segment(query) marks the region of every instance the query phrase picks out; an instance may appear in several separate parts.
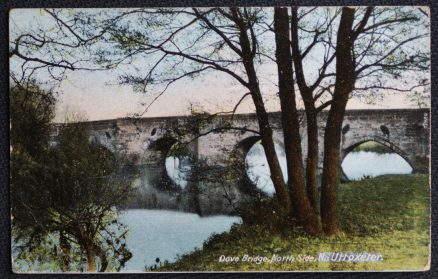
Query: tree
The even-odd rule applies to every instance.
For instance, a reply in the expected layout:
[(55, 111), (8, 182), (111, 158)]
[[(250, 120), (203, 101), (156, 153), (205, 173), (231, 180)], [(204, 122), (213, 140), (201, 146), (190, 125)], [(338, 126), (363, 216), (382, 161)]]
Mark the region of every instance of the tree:
[[(54, 115), (55, 98), (53, 92), (42, 90), (39, 84), (34, 80), (25, 85), (12, 83), (10, 91), (10, 120), (11, 130), (10, 134), (11, 148), (10, 154), (11, 166), (10, 182), (11, 192), (11, 203), (12, 229), (18, 228), (20, 232), (28, 233), (30, 227), (37, 232), (41, 230), (40, 225), (37, 221), (37, 217), (44, 215), (45, 212), (38, 207), (33, 210), (29, 210), (29, 205), (40, 202), (40, 197), (35, 193), (39, 193), (39, 181), (42, 176), (41, 162), (43, 161), (48, 150), (48, 143), (50, 136), (50, 122)], [(40, 239), (31, 236), (36, 242)]]
[(276, 42), (276, 59), (278, 67), (279, 89), (279, 94), (281, 109), (283, 131), (288, 173), (289, 177), (288, 184), (290, 191), (291, 199), (293, 202), (295, 215), (298, 219), (300, 224), (304, 225), (307, 231), (313, 234), (317, 234), (320, 230), (317, 215), (309, 197), (306, 193), (306, 182), (304, 178), (304, 170), (302, 162), (301, 141), (299, 128), (300, 126), (295, 97), (292, 64), (292, 57), (289, 38), (289, 31), (288, 10), (285, 8), (275, 8), (274, 17), (274, 26)]
[(29, 156), (33, 158), (38, 158), (47, 148), (47, 143), (50, 137), (50, 122), (53, 118), (56, 99), (54, 91), (48, 90), (43, 90), (40, 85), (34, 80), (29, 80), (26, 85), (13, 83), (10, 92), (10, 110), (11, 132), (10, 136), (12, 151), (11, 156)]
[[(408, 7), (348, 8), (330, 10), (326, 8), (292, 8), (290, 22), (287, 8), (275, 8), (273, 16), (269, 10), (257, 8), (233, 8), (175, 9), (136, 9), (113, 12), (104, 11), (91, 15), (87, 12), (79, 12), (73, 15), (57, 10), (47, 10), (62, 30), (57, 42), (70, 38), (77, 43), (62, 49), (69, 49), (77, 44), (88, 45), (95, 38), (105, 42), (106, 47), (100, 46), (95, 63), (103, 68), (120, 67), (124, 72), (120, 77), (121, 84), (128, 84), (143, 92), (156, 92), (153, 102), (166, 92), (167, 88), (181, 79), (192, 78), (212, 72), (219, 72), (229, 76), (246, 91), (229, 113), (233, 114), (244, 98), (251, 97), (257, 116), (260, 136), (267, 159), (279, 204), (309, 232), (318, 233), (317, 201), (318, 133), (317, 114), (324, 109), (330, 108), (325, 130), (321, 214), (322, 226), (326, 234), (331, 235), (337, 233), (336, 200), (336, 187), (338, 180), (341, 126), (346, 105), (351, 96), (370, 100), (388, 91), (403, 92), (427, 86), (428, 82), (423, 73), (428, 71), (429, 52), (412, 48), (413, 43), (423, 42), (428, 35), (428, 20), (420, 9)], [(265, 104), (263, 88), (260, 83), (258, 67), (266, 63), (272, 63), (278, 70), (278, 95), (280, 101), (289, 177), (287, 186), (283, 180), (272, 138), (272, 129)], [(308, 148), (305, 169), (302, 161), (296, 95), (294, 91), (294, 76), (305, 108)], [(54, 44), (43, 37), (17, 36), (14, 49), (19, 52), (18, 46), (29, 49), (47, 49)], [(67, 68), (48, 56), (37, 62), (34, 57), (20, 55), (22, 61), (37, 63), (33, 68), (57, 65), (62, 69)], [(306, 59), (313, 56), (319, 57), (317, 63), (311, 62), (316, 70), (312, 77), (305, 68)], [(404, 77), (406, 82), (393, 82)], [(423, 27), (419, 29), (412, 23), (417, 23)], [(123, 65), (125, 61), (132, 61), (128, 66)]]
[[(317, 23), (314, 28), (307, 27), (313, 35), (310, 42), (302, 52), (300, 48), (301, 40), (298, 31), (300, 29), (299, 22), (303, 20), (306, 14), (298, 16), (298, 7), (291, 7), (291, 14), (290, 28), (291, 38), (290, 43), (292, 51), (292, 59), (295, 70), (295, 74), (298, 88), (304, 104), (306, 117), (307, 141), (308, 148), (306, 162), (306, 178), (307, 194), (310, 202), (315, 210), (317, 210), (317, 203), (318, 199), (317, 194), (318, 155), (319, 150), (318, 143), (318, 131), (317, 114), (331, 102), (327, 101), (318, 107), (316, 103), (318, 99), (324, 91), (320, 92), (316, 91), (318, 87), (324, 79), (331, 75), (326, 72), (335, 57), (334, 53), (325, 50), (324, 54), (318, 75), (313, 84), (308, 84), (306, 77), (304, 73), (303, 61), (317, 44), (323, 42), (321, 38), (333, 28), (333, 23), (337, 16), (337, 12), (332, 15), (328, 13), (324, 15), (324, 20), (322, 24)], [(331, 36), (327, 36), (326, 41), (331, 42)], [(303, 34), (301, 38), (305, 37)]]
[[(301, 29), (299, 23), (307, 13), (299, 19), (297, 9), (292, 7), (292, 48), (294, 52), (294, 64), (297, 70), (297, 81), (306, 109), (309, 153), (307, 171), (310, 175), (313, 168), (308, 164), (311, 159), (311, 151), (318, 148), (317, 143), (311, 144), (312, 139), (317, 137), (317, 125), (314, 120), (314, 112), (319, 113), (322, 108), (330, 107), (329, 114), (325, 127), (324, 142), (324, 153), (321, 201), (321, 216), (324, 230), (326, 234), (331, 235), (336, 234), (338, 230), (336, 207), (336, 189), (339, 181), (341, 130), (346, 104), (351, 97), (357, 96), (370, 100), (389, 91), (398, 92), (409, 92), (417, 88), (427, 88), (427, 82), (423, 77), (428, 68), (428, 52), (413, 50), (411, 41), (421, 42), (428, 32), (415, 30), (413, 23), (420, 21), (422, 26), (427, 27), (427, 22), (422, 21), (421, 11), (417, 10), (400, 8), (378, 8), (368, 7), (353, 10), (344, 8), (340, 13), (341, 17), (337, 34), (337, 44), (333, 45), (334, 39), (326, 35), (331, 33), (331, 24), (336, 20), (337, 11), (334, 16), (326, 16), (325, 22), (305, 33), (313, 32), (311, 42), (305, 50), (301, 51), (298, 44), (299, 38), (297, 29)], [(318, 44), (322, 44), (326, 50), (313, 86), (307, 85), (302, 65), (304, 57)], [(328, 93), (330, 97), (315, 108), (315, 101)], [(337, 61), (333, 72), (327, 72), (333, 61)], [(395, 79), (406, 79), (399, 83), (393, 83)], [(421, 77), (411, 77), (419, 73)], [(387, 46), (384, 51), (381, 46)], [(308, 187), (312, 185), (308, 180)]]
[(58, 236), (58, 240), (51, 253), (62, 255), (60, 261), (61, 270), (68, 271), (72, 260), (77, 257), (74, 253), (85, 253), (89, 271), (96, 271), (95, 256), (99, 257), (101, 272), (109, 267), (119, 269), (131, 256), (124, 243), (126, 230), (116, 218), (116, 206), (120, 208), (129, 197), (131, 189), (130, 180), (124, 177), (118, 177), (115, 172), (116, 165), (111, 153), (99, 146), (89, 143), (88, 136), (82, 127), (72, 124), (61, 127), (56, 146), (50, 147), (51, 120), (53, 116), (55, 100), (53, 93), (42, 90), (34, 81), (30, 87), (25, 88), (17, 84), (11, 90), (11, 204), (12, 226), (18, 251), (17, 258), (23, 258), (37, 248), (44, 246), (48, 237)]
[(88, 135), (82, 126), (71, 123), (62, 127), (56, 147), (50, 150), (46, 165), (48, 169), (48, 175), (44, 181), (48, 186), (47, 193), (49, 200), (51, 216), (47, 222), (52, 223), (66, 239), (79, 245), (86, 254), (89, 271), (96, 271), (95, 256), (99, 257), (101, 261), (100, 271), (105, 271), (108, 265), (108, 252), (112, 254), (115, 262), (119, 262), (118, 270), (131, 256), (124, 243), (126, 232), (124, 225), (118, 222), (115, 210), (123, 206), (130, 196), (131, 190), (130, 179), (116, 176), (117, 165), (111, 152), (102, 147), (89, 142)]
[[(340, 143), (340, 134), (344, 114), (349, 95), (352, 92), (354, 84), (354, 65), (352, 60), (353, 50), (353, 37), (352, 32), (354, 17), (354, 9), (347, 8), (343, 8), (339, 28), (337, 39), (336, 66), (336, 79), (335, 88), (325, 130), (324, 153), (324, 167), (322, 179), (321, 204), (321, 217), (325, 232), (331, 235), (337, 233), (336, 191), (337, 183), (339, 177)], [(365, 17), (369, 17), (368, 13)]]
[[(315, 12), (315, 8), (302, 8), (300, 15), (297, 7), (293, 7), (290, 27), (292, 37), (290, 41), (293, 61), (297, 83), (305, 107), (308, 148), (306, 171), (308, 198), (316, 210), (316, 178), (318, 162), (318, 134), (317, 113), (330, 106), (329, 116), (326, 123), (324, 139), (324, 153), (321, 210), (322, 223), (326, 234), (332, 235), (338, 232), (336, 208), (336, 190), (339, 177), (340, 141), (343, 116), (347, 102), (351, 97), (356, 96), (370, 100), (381, 95), (382, 91), (409, 92), (417, 88), (427, 89), (429, 83), (424, 78), (424, 73), (428, 68), (428, 52), (413, 50), (410, 44), (413, 40), (419, 42), (427, 35), (427, 31), (417, 31), (412, 23), (420, 21), (422, 26), (428, 27), (428, 23), (421, 20), (422, 11), (402, 8), (375, 8), (371, 7), (355, 9), (352, 21), (357, 21), (356, 25), (351, 25), (349, 33), (341, 32), (350, 22), (345, 20), (346, 13), (344, 9), (321, 15), (322, 21), (305, 22), (306, 16)], [(314, 78), (304, 71), (303, 63), (305, 57), (316, 51), (325, 55), (319, 55), (320, 64)], [(334, 26), (340, 14), (341, 18), (338, 32), (333, 32)], [(393, 83), (394, 78), (407, 80), (398, 84)], [(300, 42), (306, 42), (306, 37), (308, 42), (305, 48), (300, 49)], [(410, 75), (423, 73), (413, 79)], [(337, 36), (337, 44), (333, 44), (334, 36)], [(314, 82), (309, 85), (308, 80), (312, 78)], [(384, 44), (388, 49), (381, 51)], [(331, 69), (334, 62), (337, 68)], [(422, 94), (414, 91), (416, 95)]]

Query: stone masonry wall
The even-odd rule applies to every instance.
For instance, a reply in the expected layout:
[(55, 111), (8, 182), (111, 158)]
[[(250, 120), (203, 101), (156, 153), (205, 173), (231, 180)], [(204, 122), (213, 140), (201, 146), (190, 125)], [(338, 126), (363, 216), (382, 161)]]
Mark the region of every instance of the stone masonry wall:
[[(194, 211), (190, 204), (197, 200), (197, 211), (207, 208), (205, 213), (231, 213), (215, 188), (211, 195), (203, 193), (202, 197), (193, 197), (193, 193), (163, 186), (169, 184), (169, 180), (166, 176), (165, 166), (166, 150), (154, 148), (154, 144), (177, 128), (183, 126), (187, 121), (188, 117), (157, 117), (136, 119), (126, 118), (78, 123), (89, 131), (90, 141), (102, 145), (114, 153), (115, 157), (126, 164), (141, 170), (139, 178), (135, 180), (135, 184), (138, 189), (137, 203), (146, 206), (180, 209)], [(392, 110), (350, 110), (346, 112), (343, 125), (342, 146), (342, 157), (346, 156), (355, 146), (366, 141), (372, 140), (388, 146), (408, 161), (411, 165), (415, 172), (428, 172), (430, 155), (430, 111), (426, 109), (396, 109)], [(214, 132), (193, 140), (189, 147), (196, 160), (201, 160), (213, 164), (225, 158), (227, 151), (241, 149), (243, 158), (248, 150), (258, 139), (258, 134), (254, 132), (230, 129), (224, 132)], [(241, 114), (234, 116), (231, 126), (258, 131), (256, 114)], [(270, 113), (270, 121), (274, 131), (274, 139), (277, 143), (282, 144), (281, 113)], [(323, 138), (327, 111), (319, 114), (319, 135), (320, 139), (319, 158), (321, 164), (323, 156)], [(202, 133), (231, 121), (231, 116), (221, 116), (208, 127), (200, 131)], [(307, 153), (306, 124), (303, 112), (302, 117), (301, 129), (303, 154)], [(53, 138), (56, 142), (59, 125), (53, 124)], [(236, 193), (243, 200), (247, 198)]]

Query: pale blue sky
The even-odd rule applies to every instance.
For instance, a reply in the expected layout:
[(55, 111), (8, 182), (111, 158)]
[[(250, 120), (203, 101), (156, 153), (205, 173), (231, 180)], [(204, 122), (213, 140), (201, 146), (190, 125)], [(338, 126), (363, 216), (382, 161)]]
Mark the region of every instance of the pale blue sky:
[[(55, 121), (62, 121), (67, 113), (79, 113), (90, 120), (107, 119), (130, 116), (144, 111), (144, 104), (148, 104), (155, 96), (156, 92), (150, 92), (146, 94), (135, 93), (130, 86), (108, 85), (116, 83), (118, 74), (117, 70), (102, 72), (89, 72), (83, 71), (67, 72), (67, 78), (58, 86), (59, 99)], [(226, 75), (221, 73), (211, 73), (194, 80), (185, 80), (173, 84), (163, 96), (159, 98), (143, 116), (146, 117), (188, 114), (191, 104), (211, 112), (220, 111), (229, 111), (246, 91), (239, 85)], [(53, 23), (48, 16), (38, 9), (18, 9), (12, 11), (10, 15), (11, 40), (18, 33), (29, 30), (34, 30), (40, 23), (46, 28)], [(279, 109), (279, 103), (275, 96), (276, 68), (268, 65), (260, 69), (260, 81), (268, 110), (275, 111)], [(348, 109), (371, 108), (409, 108), (415, 106), (407, 100), (406, 94), (387, 94), (383, 100), (373, 104), (366, 104), (356, 99), (352, 99), (348, 104)], [(249, 97), (242, 104), (237, 112), (243, 113), (254, 111)], [(17, 61), (10, 61), (12, 69)]]

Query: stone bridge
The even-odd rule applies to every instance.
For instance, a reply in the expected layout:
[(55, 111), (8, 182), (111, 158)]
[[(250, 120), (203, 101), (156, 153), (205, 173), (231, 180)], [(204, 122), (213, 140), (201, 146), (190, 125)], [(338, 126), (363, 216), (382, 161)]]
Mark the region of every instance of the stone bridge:
[[(113, 153), (115, 157), (128, 165), (136, 167), (141, 173), (134, 182), (138, 190), (137, 201), (133, 202), (134, 206), (143, 207), (160, 207), (193, 211), (204, 214), (223, 212), (228, 208), (226, 201), (212, 202), (212, 196), (223, 196), (220, 192), (212, 193), (210, 188), (208, 196), (199, 195), (199, 186), (195, 189), (198, 196), (193, 199), (193, 195), (183, 195), (194, 187), (188, 187), (184, 190), (174, 186), (166, 173), (165, 164), (166, 155), (176, 141), (172, 137), (176, 131), (188, 123), (190, 117), (155, 117), (153, 118), (123, 118), (107, 120), (85, 122), (81, 123), (89, 132), (90, 141), (105, 147)], [(355, 147), (367, 141), (375, 141), (388, 147), (401, 156), (410, 164), (414, 172), (428, 172), (430, 155), (430, 109), (389, 109), (387, 110), (348, 110), (345, 115), (342, 136), (342, 159)], [(194, 160), (202, 160), (210, 164), (217, 162), (225, 157), (225, 150), (232, 150), (239, 149), (244, 157), (251, 147), (259, 140), (257, 119), (255, 114), (237, 114), (232, 118), (232, 127), (245, 128), (245, 130), (237, 129), (220, 130), (208, 133), (213, 129), (218, 128), (231, 121), (231, 115), (218, 116), (215, 120), (204, 127), (198, 133), (207, 135), (192, 139), (186, 135), (186, 139), (191, 142), (186, 146)], [(274, 140), (281, 145), (283, 138), (281, 124), (280, 113), (274, 112), (269, 115), (274, 132)], [(324, 126), (327, 112), (323, 112), (319, 114), (320, 160), (322, 163)], [(306, 123), (304, 115), (301, 128), (303, 154), (306, 154), (307, 147), (306, 140)], [(53, 129), (54, 140), (59, 130), (59, 124), (54, 124)], [(236, 192), (237, 199), (242, 199), (241, 194)]]

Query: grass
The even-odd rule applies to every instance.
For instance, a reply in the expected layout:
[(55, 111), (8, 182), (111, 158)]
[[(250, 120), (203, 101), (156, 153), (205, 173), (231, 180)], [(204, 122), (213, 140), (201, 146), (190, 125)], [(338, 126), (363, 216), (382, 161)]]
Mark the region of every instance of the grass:
[(373, 152), (381, 154), (390, 153), (395, 153), (391, 149), (381, 144), (374, 141), (368, 141), (357, 146), (351, 151), (354, 152), (358, 152), (362, 151), (367, 152)]
[[(228, 232), (213, 236), (205, 242), (202, 250), (197, 250), (187, 255), (180, 256), (178, 261), (172, 264), (166, 263), (158, 267), (158, 271), (250, 271), (317, 270), (321, 271), (338, 270), (423, 270), (428, 268), (430, 231), (429, 219), (430, 207), (428, 176), (424, 175), (415, 175), (399, 176), (383, 176), (339, 185), (338, 194), (338, 209), (340, 222), (343, 232), (335, 238), (321, 237), (312, 237), (305, 234), (298, 228), (292, 228), (288, 231), (274, 232), (261, 225), (236, 225)], [(380, 253), (383, 257), (383, 261), (354, 263), (350, 262), (340, 262), (326, 263), (317, 261), (319, 252), (357, 252)], [(266, 257), (268, 262), (259, 263), (243, 261), (245, 255), (253, 257)], [(294, 256), (294, 261), (270, 262), (274, 254), (281, 257)], [(239, 257), (239, 261), (227, 262), (219, 262), (220, 256), (231, 257)], [(304, 262), (304, 255), (309, 261)]]

